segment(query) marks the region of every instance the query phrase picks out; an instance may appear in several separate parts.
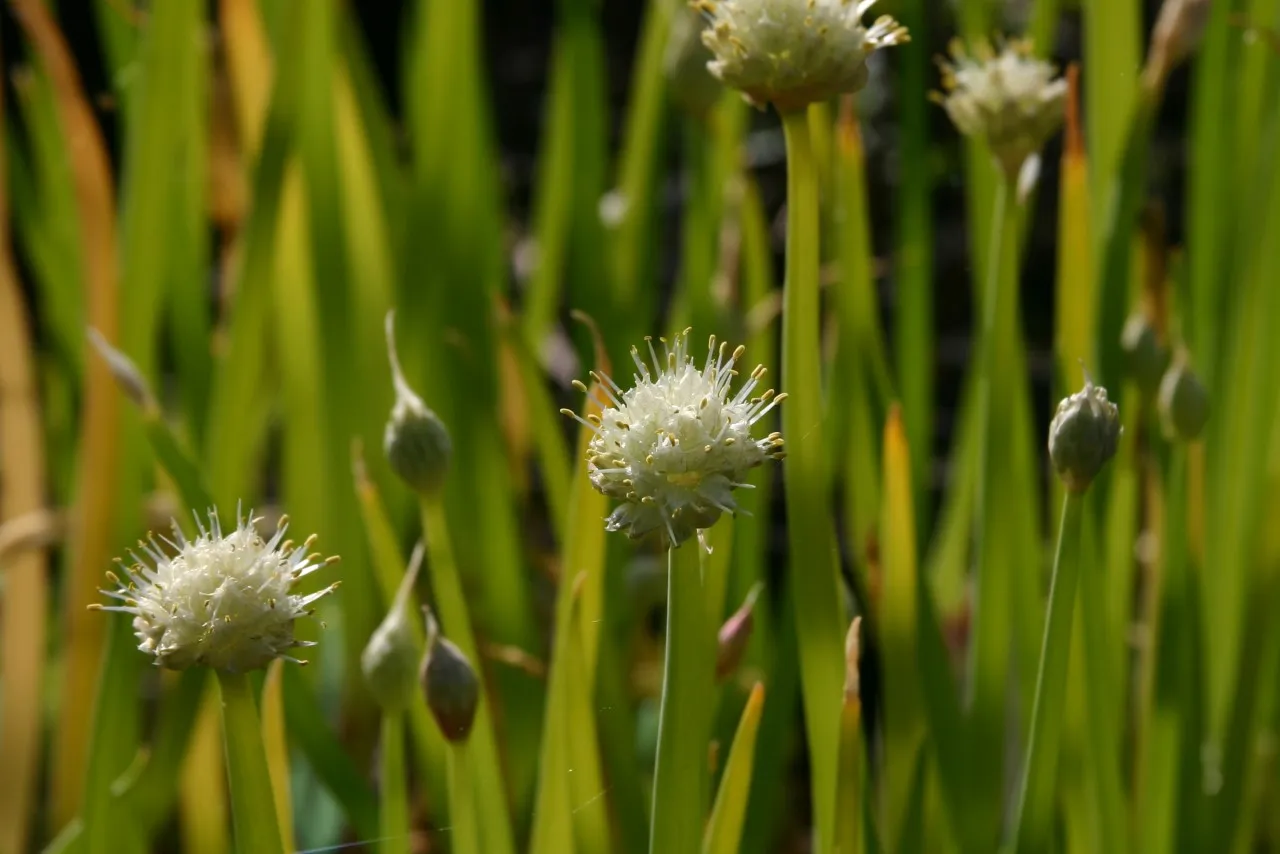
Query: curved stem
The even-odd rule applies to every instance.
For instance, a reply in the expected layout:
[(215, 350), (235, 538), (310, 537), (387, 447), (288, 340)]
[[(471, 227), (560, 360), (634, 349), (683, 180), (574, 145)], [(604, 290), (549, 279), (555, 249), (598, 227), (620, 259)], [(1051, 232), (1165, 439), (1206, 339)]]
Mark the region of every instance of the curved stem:
[(1067, 492), (1064, 499), (1059, 537), (1049, 594), (1048, 610), (1023, 775), (1013, 823), (1015, 835), (1014, 851), (1042, 851), (1048, 846), (1052, 815), (1052, 795), (1057, 767), (1059, 738), (1061, 732), (1073, 618), (1079, 570), (1082, 494)]
[(275, 812), (274, 799), (261, 732), (261, 726), (252, 688), (247, 674), (218, 671), (218, 683), (221, 697), (225, 747), (230, 788), (236, 849), (246, 854), (283, 854), (283, 846)]
[(707, 608), (696, 543), (668, 550), (667, 632), (654, 785), (650, 854), (693, 854), (699, 850), (703, 832), (708, 783), (707, 743), (704, 724), (709, 696), (715, 687), (707, 620)]
[(800, 672), (812, 778), (816, 854), (828, 854), (834, 843), (842, 691), (844, 678), (843, 642), (845, 626), (828, 489), (831, 462), (822, 438), (823, 411), (820, 342), (819, 257), (819, 187), (807, 114), (801, 111), (782, 114), (788, 161), (788, 221), (783, 322), (783, 388), (792, 392), (782, 410), (783, 433), (787, 442), (788, 456), (783, 469)]

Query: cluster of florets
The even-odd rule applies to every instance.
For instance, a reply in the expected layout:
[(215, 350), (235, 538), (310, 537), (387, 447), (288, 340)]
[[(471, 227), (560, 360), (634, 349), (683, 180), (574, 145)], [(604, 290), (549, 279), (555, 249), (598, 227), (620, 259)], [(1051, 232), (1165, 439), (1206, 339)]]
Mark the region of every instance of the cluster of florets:
[(274, 535), (264, 540), (254, 526), (260, 519), (237, 517), (237, 528), (224, 535), (216, 512), (210, 509), (208, 527), (197, 517), (198, 537), (189, 541), (175, 522), (173, 539), (151, 535), (138, 546), (145, 558), (131, 550), (132, 565), (118, 561), (124, 577), (107, 573), (115, 588), (101, 591), (122, 604), (97, 608), (131, 614), (140, 649), (154, 657), (157, 664), (174, 670), (199, 665), (230, 672), (241, 672), (263, 667), (276, 657), (296, 661), (289, 651), (315, 644), (294, 638), (295, 620), (313, 614), (312, 604), (339, 586), (336, 582), (317, 592), (299, 596), (290, 591), (298, 581), (335, 560), (310, 553), (314, 535), (298, 546), (284, 539), (288, 519), (282, 518)]
[(706, 66), (722, 82), (743, 92), (752, 103), (762, 108), (771, 102), (781, 111), (798, 110), (812, 103), (861, 89), (868, 82), (867, 59), (876, 49), (908, 41), (907, 31), (890, 16), (880, 16), (869, 29), (862, 24), (862, 17), (874, 0), (703, 0), (695, 4), (709, 20), (702, 40), (716, 57)]
[(1063, 124), (1068, 87), (1066, 80), (1060, 77), (1054, 65), (1034, 57), (1029, 39), (1003, 41), (997, 51), (984, 41), (975, 45), (971, 54), (959, 40), (951, 42), (951, 61), (940, 61), (944, 93), (936, 96), (957, 128), (965, 135), (983, 139), (1006, 171), (1015, 175), (1027, 158), (1039, 152), (1045, 143)]
[(754, 425), (787, 396), (770, 390), (754, 395), (766, 369), (757, 367), (735, 394), (730, 391), (744, 347), (731, 351), (712, 336), (706, 361), (700, 368), (688, 353), (688, 330), (669, 342), (660, 338), (661, 356), (648, 338), (651, 367), (633, 346), (632, 354), (637, 370), (634, 387), (624, 392), (609, 376), (592, 372), (600, 413), (581, 416), (564, 409), (595, 432), (586, 452), (590, 479), (597, 491), (623, 502), (607, 519), (607, 528), (637, 537), (662, 530), (674, 546), (713, 524), (723, 514), (737, 512), (733, 490), (750, 486), (743, 482), (747, 471), (769, 459), (783, 458), (783, 440), (777, 432), (758, 439), (750, 435)]

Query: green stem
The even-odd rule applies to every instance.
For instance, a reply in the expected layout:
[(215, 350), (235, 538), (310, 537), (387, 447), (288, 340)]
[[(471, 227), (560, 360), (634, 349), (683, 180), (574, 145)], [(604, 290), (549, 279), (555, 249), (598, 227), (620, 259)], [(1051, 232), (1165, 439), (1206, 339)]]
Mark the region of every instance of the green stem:
[(1059, 739), (1061, 732), (1073, 618), (1079, 571), (1082, 494), (1067, 492), (1064, 499), (1059, 537), (1050, 587), (1048, 608), (1023, 776), (1013, 824), (1015, 834), (1014, 851), (1042, 851), (1049, 845), (1053, 786), (1056, 779)]
[(221, 698), (225, 746), (236, 846), (244, 854), (283, 854), (283, 846), (275, 812), (274, 799), (261, 732), (261, 725), (252, 688), (247, 674), (217, 671)]
[(842, 691), (844, 676), (843, 642), (845, 629), (828, 490), (830, 459), (822, 439), (823, 408), (820, 347), (819, 254), (819, 189), (806, 112), (800, 111), (782, 114), (788, 157), (788, 212), (783, 334), (783, 387), (794, 391), (782, 408), (783, 433), (787, 441), (788, 457), (783, 470), (802, 691), (811, 764), (816, 854), (830, 852), (834, 843)]
[(410, 850), (409, 839), (410, 829), (406, 785), (406, 775), (404, 755), (405, 743), (404, 715), (398, 711), (388, 711), (383, 714), (381, 726), (381, 778), (380, 851), (384, 854), (406, 854)]
[[(420, 506), (427, 551), (427, 565), (436, 612), (444, 632), (462, 651), (479, 672), (481, 661), (451, 543), (442, 495), (421, 498)], [(467, 806), (476, 813), (478, 829), (483, 832), (484, 851), (496, 854), (511, 854), (515, 850), (506, 798), (506, 788), (502, 773), (488, 693), (481, 678), (482, 697), (470, 738), (475, 777), (468, 776), (474, 789), (466, 794), (475, 800)], [(455, 815), (454, 824), (462, 820)]]
[(452, 851), (456, 854), (481, 854), (482, 850), (477, 822), (475, 784), (471, 774), (469, 741), (449, 745), (447, 769), (451, 803), (451, 823)]
[(1084, 659), (1086, 715), (1088, 745), (1095, 766), (1097, 805), (1099, 821), (1098, 836), (1099, 850), (1123, 854), (1127, 837), (1124, 824), (1125, 800), (1122, 790), (1117, 754), (1118, 739), (1116, 735), (1118, 724), (1112, 709), (1116, 696), (1110, 665), (1115, 659), (1113, 648), (1108, 641), (1108, 619), (1106, 585), (1103, 573), (1104, 562), (1085, 567), (1081, 577), (1081, 598)]
[(699, 850), (706, 816), (708, 769), (705, 724), (714, 682), (706, 603), (696, 542), (668, 550), (667, 631), (654, 786), (650, 854), (693, 854)]
[[(1010, 203), (1010, 178), (1000, 171), (995, 192), (986, 281), (981, 307), (982, 321), (978, 341), (978, 427), (979, 445), (974, 512), (976, 586), (974, 608), (975, 641), (972, 646), (969, 692), (975, 729), (973, 744), (986, 758), (976, 766), (980, 777), (978, 785), (985, 795), (977, 800), (998, 810), (1002, 763), (997, 759), (1003, 752), (1007, 678), (1012, 642), (1012, 583), (1010, 562), (999, 559), (1000, 545), (1012, 535), (1002, 528), (995, 487), (1008, 460), (1001, 451), (1007, 448), (1012, 435), (1010, 390), (1002, 378), (1008, 371), (1002, 360), (1017, 345), (1017, 210)], [(999, 818), (994, 813), (988, 817), (992, 831), (998, 827)]]

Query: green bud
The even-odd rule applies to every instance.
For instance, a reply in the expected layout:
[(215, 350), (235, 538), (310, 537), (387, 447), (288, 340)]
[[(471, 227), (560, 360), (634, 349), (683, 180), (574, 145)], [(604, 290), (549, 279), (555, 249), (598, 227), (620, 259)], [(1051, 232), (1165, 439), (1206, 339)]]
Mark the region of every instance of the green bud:
[(373, 696), (383, 710), (389, 712), (401, 711), (411, 704), (416, 686), (419, 655), (419, 647), (412, 628), (408, 611), (408, 600), (423, 558), (423, 546), (419, 543), (391, 607), (384, 619), (373, 633), (361, 656), (362, 671)]
[(1117, 407), (1107, 399), (1107, 389), (1094, 385), (1087, 375), (1084, 389), (1062, 400), (1050, 426), (1048, 448), (1055, 469), (1068, 490), (1077, 494), (1083, 493), (1106, 463), (1115, 454), (1122, 431)]
[(439, 418), (408, 385), (400, 365), (396, 351), (394, 333), (394, 312), (389, 312), (386, 319), (386, 336), (396, 398), (384, 435), (384, 449), (391, 469), (408, 485), (421, 495), (431, 495), (439, 490), (447, 472), (452, 451), (452, 443), (447, 429)]
[(1153, 395), (1157, 389), (1170, 361), (1169, 351), (1160, 340), (1157, 331), (1144, 312), (1138, 311), (1129, 317), (1122, 332), (1121, 345), (1125, 360), (1126, 370), (1144, 395)]
[(480, 688), (477, 674), (465, 655), (455, 644), (440, 635), (437, 623), (428, 609), (424, 608), (427, 625), (427, 652), (422, 662), (420, 678), (427, 705), (445, 738), (452, 743), (465, 742), (472, 728), (480, 701)]
[(1184, 441), (1193, 441), (1201, 435), (1210, 414), (1210, 401), (1208, 391), (1190, 366), (1185, 354), (1180, 352), (1160, 383), (1157, 405), (1166, 436)]

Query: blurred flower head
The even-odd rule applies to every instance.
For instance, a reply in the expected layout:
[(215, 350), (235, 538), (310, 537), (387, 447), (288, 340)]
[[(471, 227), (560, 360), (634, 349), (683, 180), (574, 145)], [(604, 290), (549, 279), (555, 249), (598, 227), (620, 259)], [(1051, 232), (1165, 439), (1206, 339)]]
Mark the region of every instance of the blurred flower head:
[[(682, 543), (699, 530), (710, 527), (723, 512), (735, 513), (734, 489), (743, 487), (747, 471), (769, 459), (783, 457), (783, 440), (777, 432), (756, 440), (751, 434), (753, 426), (787, 396), (770, 390), (753, 396), (766, 371), (759, 365), (735, 394), (730, 390), (744, 347), (731, 351), (711, 337), (707, 359), (700, 368), (688, 352), (688, 329), (669, 342), (660, 338), (661, 357), (647, 338), (652, 367), (633, 346), (632, 357), (637, 369), (633, 387), (624, 392), (609, 376), (591, 374), (603, 398), (593, 398), (602, 412), (582, 417), (564, 410), (594, 431), (587, 453), (589, 476), (597, 491), (624, 502), (606, 519), (609, 531), (624, 531), (636, 539), (655, 531), (664, 531), (673, 547)], [(585, 393), (585, 384), (575, 383)]]
[(944, 93), (935, 96), (961, 133), (984, 140), (1008, 175), (1016, 175), (1025, 160), (1040, 151), (1046, 141), (1059, 130), (1063, 122), (1068, 86), (1053, 64), (1033, 57), (1031, 42), (1025, 39), (1003, 41), (995, 51), (985, 40), (976, 44), (971, 55), (958, 39), (950, 44), (951, 60), (940, 60)]
[(705, 15), (709, 23), (701, 38), (716, 57), (706, 67), (725, 84), (741, 91), (759, 108), (771, 102), (782, 112), (800, 109), (813, 102), (860, 90), (867, 82), (866, 58), (878, 48), (903, 43), (909, 39), (907, 31), (890, 16), (880, 16), (869, 29), (863, 26), (862, 17), (876, 0), (701, 0), (695, 4)]
[(265, 541), (253, 526), (259, 519), (238, 517), (236, 529), (224, 535), (216, 511), (209, 511), (209, 528), (197, 517), (199, 536), (189, 541), (175, 522), (173, 528), (175, 540), (159, 537), (174, 554), (170, 557), (153, 535), (138, 544), (145, 558), (130, 550), (133, 565), (118, 561), (125, 577), (107, 573), (115, 588), (101, 592), (123, 604), (96, 608), (133, 615), (133, 627), (140, 642), (139, 649), (154, 656), (158, 665), (179, 670), (201, 665), (228, 672), (241, 672), (263, 667), (276, 657), (303, 663), (289, 654), (290, 650), (315, 644), (294, 639), (295, 619), (313, 614), (312, 603), (336, 589), (338, 582), (306, 596), (290, 592), (296, 582), (337, 559), (309, 553), (314, 535), (298, 546), (284, 540), (288, 520), (283, 518), (273, 537)]

